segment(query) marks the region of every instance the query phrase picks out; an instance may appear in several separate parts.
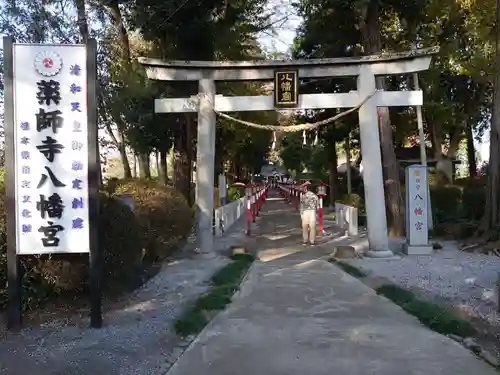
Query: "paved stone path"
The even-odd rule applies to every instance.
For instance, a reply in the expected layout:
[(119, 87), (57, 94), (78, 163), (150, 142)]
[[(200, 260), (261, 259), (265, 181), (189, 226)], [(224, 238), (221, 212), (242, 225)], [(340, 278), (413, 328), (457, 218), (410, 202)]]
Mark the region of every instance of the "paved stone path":
[(254, 263), (241, 290), (229, 308), (217, 316), (170, 369), (167, 375), (258, 375), (302, 375), (306, 374), (323, 375), (341, 374), (346, 375), (492, 375), (498, 373), (453, 340), (433, 332), (424, 327), (414, 318), (389, 301), (376, 295), (373, 290), (326, 261), (331, 252), (331, 245), (322, 240), (316, 248), (302, 247), (300, 235), (298, 215), (280, 201), (271, 201), (266, 204), (253, 250), (257, 252), (262, 261)]

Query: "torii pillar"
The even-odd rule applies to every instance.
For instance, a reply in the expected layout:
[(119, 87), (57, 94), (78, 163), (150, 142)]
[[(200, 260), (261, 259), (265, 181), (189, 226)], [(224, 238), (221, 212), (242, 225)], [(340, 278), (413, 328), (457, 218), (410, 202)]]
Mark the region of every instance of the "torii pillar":
[[(300, 95), (297, 109), (351, 108), (356, 106), (375, 91), (375, 76), (380, 75), (400, 75), (427, 70), (430, 64), (431, 56), (439, 51), (437, 47), (407, 52), (366, 56), (359, 58), (345, 58), (278, 61), (168, 61), (145, 58), (138, 59), (146, 68), (149, 79), (173, 81), (199, 81), (199, 96), (188, 98), (155, 99), (155, 111), (159, 113), (167, 113), (198, 112), (198, 136), (196, 166), (197, 237), (200, 248), (203, 252), (213, 252), (212, 219), (214, 204), (214, 183), (215, 139), (216, 116), (214, 111), (223, 112), (274, 110), (273, 96), (224, 97), (216, 94), (215, 81), (272, 81), (276, 70), (298, 69), (300, 78), (309, 78), (351, 76), (358, 76), (357, 91), (346, 93), (324, 94), (306, 94)], [(367, 214), (368, 239), (370, 248), (368, 255), (375, 257), (388, 257), (393, 255), (389, 248), (377, 111), (377, 107), (404, 106), (417, 106), (423, 104), (422, 91), (379, 91), (363, 104), (359, 110), (361, 149), (363, 160), (363, 176)]]

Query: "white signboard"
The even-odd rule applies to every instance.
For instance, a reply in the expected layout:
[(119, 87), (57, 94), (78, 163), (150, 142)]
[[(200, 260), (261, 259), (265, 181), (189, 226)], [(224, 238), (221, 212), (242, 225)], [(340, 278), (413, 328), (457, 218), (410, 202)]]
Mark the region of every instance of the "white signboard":
[(87, 109), (87, 94), (86, 49), (85, 45), (43, 45), (13, 44), (15, 150), (17, 247), (17, 254), (72, 253), (89, 253), (88, 174)]
[(406, 168), (406, 193), (407, 241), (410, 246), (428, 246), (428, 208), (427, 167), (420, 165), (413, 165)]

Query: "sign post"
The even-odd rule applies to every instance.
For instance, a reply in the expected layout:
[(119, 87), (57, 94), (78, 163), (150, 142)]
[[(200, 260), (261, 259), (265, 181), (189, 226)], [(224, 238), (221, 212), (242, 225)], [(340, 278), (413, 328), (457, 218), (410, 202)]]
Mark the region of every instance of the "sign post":
[(6, 198), (9, 300), (8, 313), (8, 327), (12, 329), (21, 328), (21, 289), (22, 277), (19, 273), (19, 256), (32, 254), (89, 253), (90, 327), (97, 328), (102, 327), (101, 290), (100, 282), (102, 259), (98, 251), (99, 208), (98, 203), (99, 165), (97, 135), (96, 41), (92, 40), (86, 45), (18, 44), (9, 37), (4, 37), (6, 159)]
[(320, 233), (324, 233), (324, 219), (323, 204), (323, 200), (326, 195), (326, 185), (321, 181), (319, 186), (318, 187), (319, 207), (319, 227)]
[(405, 247), (406, 254), (411, 255), (426, 255), (431, 254), (433, 249), (428, 240), (428, 190), (427, 167), (420, 165), (411, 165), (406, 168), (406, 223), (407, 239)]

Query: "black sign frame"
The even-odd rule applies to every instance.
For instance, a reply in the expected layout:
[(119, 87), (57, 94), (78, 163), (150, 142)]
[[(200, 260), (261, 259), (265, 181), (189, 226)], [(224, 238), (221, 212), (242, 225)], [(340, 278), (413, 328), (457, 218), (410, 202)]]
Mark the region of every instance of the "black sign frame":
[[(6, 194), (5, 198), (7, 249), (8, 302), (7, 311), (7, 326), (9, 330), (20, 331), (22, 324), (22, 281), (23, 277), (20, 262), (21, 255), (17, 254), (15, 188), (16, 180), (15, 150), (14, 95), (14, 77), (13, 64), (14, 38), (9, 36), (3, 36), (4, 63), (4, 110), (5, 144)], [(100, 180), (99, 176), (100, 166), (97, 120), (97, 92), (98, 88), (97, 73), (97, 43), (95, 39), (89, 39), (86, 44), (87, 56), (87, 88), (88, 154), (89, 227), (89, 242), (90, 246), (89, 259), (89, 290), (90, 328), (101, 328), (103, 324), (102, 309), (102, 291), (101, 282), (103, 262), (103, 255), (99, 248), (98, 242), (99, 234), (99, 188)]]
[[(274, 103), (275, 107), (280, 108), (294, 108), (298, 106), (299, 96), (298, 86), (299, 77), (297, 69), (288, 69), (284, 70), (276, 70), (274, 74)], [(291, 99), (287, 101), (282, 100), (282, 94), (287, 91), (281, 89), (281, 82), (283, 77), (287, 77), (291, 78), (290, 82), (291, 90), (289, 91), (291, 94)]]

